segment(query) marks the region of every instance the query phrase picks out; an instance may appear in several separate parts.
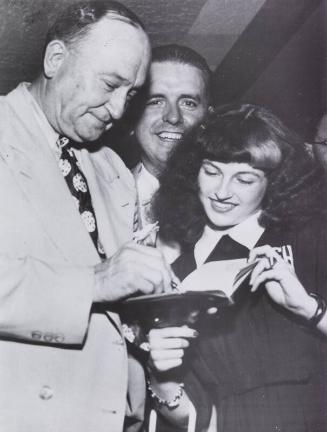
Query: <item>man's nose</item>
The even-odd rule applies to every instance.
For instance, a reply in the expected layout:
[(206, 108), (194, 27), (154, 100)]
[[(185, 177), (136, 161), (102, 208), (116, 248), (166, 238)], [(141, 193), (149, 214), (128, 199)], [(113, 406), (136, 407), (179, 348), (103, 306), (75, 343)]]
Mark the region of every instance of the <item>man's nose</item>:
[(182, 122), (183, 118), (179, 108), (177, 104), (172, 103), (168, 103), (165, 108), (165, 110), (163, 116), (163, 120), (171, 124), (178, 124)]
[(112, 93), (109, 100), (105, 105), (110, 114), (111, 118), (115, 120), (119, 120), (123, 115), (125, 111), (126, 107), (126, 101), (127, 97), (126, 93), (120, 92), (115, 92), (117, 93)]

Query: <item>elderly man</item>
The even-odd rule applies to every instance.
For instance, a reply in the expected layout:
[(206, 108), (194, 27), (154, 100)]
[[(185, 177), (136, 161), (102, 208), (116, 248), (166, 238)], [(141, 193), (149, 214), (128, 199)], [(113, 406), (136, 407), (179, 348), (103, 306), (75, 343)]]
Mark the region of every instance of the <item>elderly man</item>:
[(135, 134), (140, 147), (141, 155), (141, 162), (134, 168), (133, 173), (136, 181), (138, 196), (137, 229), (142, 229), (148, 224), (154, 221), (151, 206), (152, 197), (159, 187), (158, 177), (164, 168), (170, 153), (182, 138), (185, 133), (201, 122), (209, 107), (209, 88), (211, 73), (205, 59), (193, 50), (185, 46), (175, 45), (165, 45), (154, 48), (150, 70), (148, 89), (144, 109), (135, 127)]
[(93, 142), (122, 115), (128, 102), (144, 83), (150, 58), (150, 45), (141, 23), (133, 13), (117, 2), (105, 1), (75, 3), (62, 12), (49, 32), (44, 52), (43, 71), (33, 83), (23, 83), (0, 101), (0, 183), (2, 202), (0, 220), (0, 430), (8, 432), (102, 432), (120, 432), (123, 428), (126, 406), (127, 378), (127, 356), (118, 316), (109, 310), (112, 303), (136, 292), (147, 293), (169, 289), (171, 275), (159, 251), (131, 243), (135, 199), (133, 178), (115, 153), (106, 148), (98, 149)]

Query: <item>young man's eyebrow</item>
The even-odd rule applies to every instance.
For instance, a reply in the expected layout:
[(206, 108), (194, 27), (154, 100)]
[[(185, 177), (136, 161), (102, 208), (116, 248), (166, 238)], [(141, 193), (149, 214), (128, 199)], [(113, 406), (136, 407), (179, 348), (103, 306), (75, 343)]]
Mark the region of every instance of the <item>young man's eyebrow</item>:
[(201, 98), (199, 94), (182, 94), (178, 97), (181, 98), (193, 99), (200, 102)]
[[(199, 101), (201, 100), (200, 95), (188, 94), (182, 94), (178, 96), (178, 99), (193, 99), (197, 101)], [(164, 98), (167, 96), (163, 93), (159, 92), (148, 93), (148, 98), (156, 98), (156, 97), (160, 98)]]

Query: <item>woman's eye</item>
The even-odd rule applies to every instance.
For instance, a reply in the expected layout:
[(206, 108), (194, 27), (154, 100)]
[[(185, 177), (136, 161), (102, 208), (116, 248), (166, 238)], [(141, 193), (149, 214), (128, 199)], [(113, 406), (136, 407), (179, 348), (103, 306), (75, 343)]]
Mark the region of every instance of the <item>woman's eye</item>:
[(205, 173), (206, 174), (210, 176), (218, 175), (220, 173), (216, 170), (208, 167), (203, 167), (203, 169)]
[(239, 179), (237, 179), (239, 183), (243, 184), (247, 184), (249, 185), (253, 183), (255, 181), (251, 179), (237, 178)]

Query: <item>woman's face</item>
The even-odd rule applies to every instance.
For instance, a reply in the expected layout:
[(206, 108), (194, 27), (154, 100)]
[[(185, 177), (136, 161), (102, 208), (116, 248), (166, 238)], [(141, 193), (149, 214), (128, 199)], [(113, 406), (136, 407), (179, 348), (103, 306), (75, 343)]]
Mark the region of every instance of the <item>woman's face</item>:
[(236, 225), (240, 223), (259, 210), (267, 187), (267, 179), (264, 171), (254, 168), (246, 163), (225, 163), (214, 161), (204, 160), (200, 169), (198, 177), (199, 189), (199, 197), (208, 218), (213, 225), (218, 228), (225, 228)]

